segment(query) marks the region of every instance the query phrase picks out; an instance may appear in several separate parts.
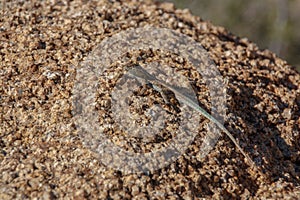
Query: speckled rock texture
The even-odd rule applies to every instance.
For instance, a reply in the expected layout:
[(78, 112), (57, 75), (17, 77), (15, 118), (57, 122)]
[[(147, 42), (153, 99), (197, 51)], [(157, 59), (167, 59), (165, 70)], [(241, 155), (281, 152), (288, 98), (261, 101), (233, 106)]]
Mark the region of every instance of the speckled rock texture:
[[(300, 199), (300, 75), (295, 69), (268, 50), (262, 50), (246, 39), (237, 37), (221, 27), (215, 26), (194, 16), (187, 10), (175, 9), (173, 5), (168, 3), (159, 4), (149, 1), (126, 0), (122, 1), (16, 1), (0, 3), (0, 195), (0, 199), (165, 199), (255, 199), (259, 198), (280, 199)], [(222, 136), (215, 147), (206, 158), (198, 160), (193, 157), (193, 152), (200, 149), (196, 142), (192, 144), (187, 153), (179, 157), (177, 161), (164, 168), (149, 174), (137, 174), (125, 175), (101, 164), (94, 152), (84, 146), (72, 122), (72, 104), (71, 97), (76, 69), (85, 58), (103, 39), (129, 28), (142, 27), (148, 25), (176, 30), (191, 37), (205, 48), (216, 64), (221, 74), (228, 79), (227, 92), (227, 115), (225, 126), (238, 140), (244, 150), (256, 162), (256, 168), (251, 168), (228, 137)], [(202, 96), (199, 89), (198, 100), (204, 104), (209, 100)], [(199, 132), (205, 132), (202, 124)]]

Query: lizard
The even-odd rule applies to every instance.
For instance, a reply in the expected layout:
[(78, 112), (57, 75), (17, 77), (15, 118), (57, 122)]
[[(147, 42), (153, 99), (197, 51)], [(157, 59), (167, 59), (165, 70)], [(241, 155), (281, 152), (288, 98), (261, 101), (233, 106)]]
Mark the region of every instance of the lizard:
[(158, 86), (160, 85), (166, 88), (174, 93), (176, 97), (179, 101), (180, 102), (195, 110), (205, 117), (209, 120), (216, 124), (231, 140), (247, 160), (252, 166), (256, 166), (253, 160), (247, 155), (230, 132), (225, 128), (223, 124), (219, 122), (216, 118), (209, 114), (206, 110), (201, 107), (194, 101), (186, 95), (185, 95), (176, 88), (173, 86), (159, 79), (147, 72), (144, 68), (139, 65), (135, 65), (127, 72), (131, 75), (136, 78), (144, 79), (144, 80), (152, 85), (154, 89), (159, 91), (160, 92), (162, 91), (157, 88), (161, 88)]

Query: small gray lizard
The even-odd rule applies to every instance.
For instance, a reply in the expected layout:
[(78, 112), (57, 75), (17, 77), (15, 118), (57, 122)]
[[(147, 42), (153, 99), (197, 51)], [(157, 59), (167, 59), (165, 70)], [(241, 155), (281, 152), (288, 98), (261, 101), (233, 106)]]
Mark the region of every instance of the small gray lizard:
[(160, 85), (168, 89), (173, 92), (179, 101), (186, 105), (195, 110), (217, 125), (232, 141), (240, 151), (246, 158), (250, 163), (253, 167), (255, 164), (252, 160), (244, 151), (237, 142), (230, 132), (215, 118), (202, 108), (195, 102), (190, 98), (179, 91), (178, 89), (167, 83), (158, 79), (154, 76), (150, 74), (143, 68), (139, 65), (137, 65), (133, 67), (127, 72), (133, 76), (137, 78), (143, 79), (153, 85), (154, 89), (159, 90), (157, 91), (161, 92), (163, 91), (158, 89)]

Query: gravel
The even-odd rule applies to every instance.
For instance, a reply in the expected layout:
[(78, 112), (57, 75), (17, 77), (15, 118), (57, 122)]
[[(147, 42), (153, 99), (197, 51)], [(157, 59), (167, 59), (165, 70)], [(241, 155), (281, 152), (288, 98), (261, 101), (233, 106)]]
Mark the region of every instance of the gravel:
[[(35, 198), (50, 199), (150, 199), (185, 199), (202, 198), (225, 199), (255, 199), (259, 198), (282, 199), (300, 199), (300, 75), (294, 68), (268, 50), (262, 50), (247, 39), (235, 36), (222, 27), (217, 27), (193, 15), (187, 10), (175, 9), (171, 3), (155, 3), (151, 1), (126, 0), (120, 1), (76, 1), (15, 1), (2, 3), (0, 13), (0, 188), (0, 199), (31, 199)], [(104, 39), (129, 28), (143, 27), (147, 25), (171, 29), (186, 34), (203, 46), (215, 63), (223, 77), (227, 78), (227, 115), (225, 126), (238, 140), (243, 149), (256, 162), (257, 168), (251, 168), (228, 137), (222, 136), (216, 145), (205, 158), (198, 159), (196, 155), (199, 150), (201, 138), (207, 131), (205, 118), (199, 125), (199, 135), (184, 154), (171, 164), (154, 172), (125, 175), (121, 172), (105, 166), (100, 161), (96, 152), (84, 145), (72, 120), (72, 91), (76, 74), (76, 70), (94, 48)], [(136, 62), (136, 55), (146, 54), (145, 63), (158, 60), (184, 68), (191, 81), (195, 83), (199, 102), (209, 109), (210, 105), (208, 94), (197, 74), (193, 73), (186, 63), (174, 55), (164, 55), (159, 53), (136, 52), (128, 56), (128, 63)], [(143, 146), (136, 141), (127, 139), (123, 145), (129, 149), (133, 143), (142, 151), (149, 151), (154, 145), (148, 144)], [(162, 97), (147, 87), (149, 96), (163, 102)], [(116, 132), (112, 132), (110, 136), (117, 137), (117, 144), (123, 138)], [(113, 71), (122, 72), (119, 68), (127, 64), (111, 66)], [(113, 84), (107, 84), (108, 92)], [(99, 116), (104, 113), (99, 108)], [(170, 135), (165, 135), (167, 141)]]

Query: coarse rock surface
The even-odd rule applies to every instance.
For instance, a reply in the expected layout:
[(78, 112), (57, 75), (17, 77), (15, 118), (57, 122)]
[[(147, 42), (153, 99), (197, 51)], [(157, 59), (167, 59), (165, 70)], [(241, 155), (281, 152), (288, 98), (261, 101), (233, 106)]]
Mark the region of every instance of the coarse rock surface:
[[(48, 199), (111, 199), (191, 199), (195, 198), (234, 199), (268, 198), (273, 199), (300, 199), (300, 75), (294, 68), (268, 50), (261, 50), (253, 43), (244, 38), (239, 38), (221, 27), (215, 26), (194, 16), (187, 10), (175, 9), (172, 4), (133, 0), (115, 1), (83, 1), (13, 1), (0, 3), (0, 61), (0, 199), (31, 199), (37, 197)], [(104, 166), (97, 158), (97, 154), (83, 144), (72, 121), (72, 92), (76, 70), (93, 49), (104, 39), (129, 28), (143, 27), (147, 25), (172, 29), (191, 37), (206, 49), (221, 73), (228, 80), (227, 89), (227, 117), (224, 125), (238, 140), (242, 147), (255, 163), (257, 168), (249, 166), (243, 156), (228, 137), (222, 136), (211, 152), (204, 159), (196, 159), (194, 155), (200, 149), (196, 140), (186, 153), (168, 166), (151, 173), (125, 175), (121, 172)], [(209, 109), (209, 103), (207, 98), (201, 94), (200, 87), (196, 84), (198, 100)], [(207, 120), (200, 124), (199, 133), (204, 133)], [(153, 60), (164, 56), (154, 52)]]

